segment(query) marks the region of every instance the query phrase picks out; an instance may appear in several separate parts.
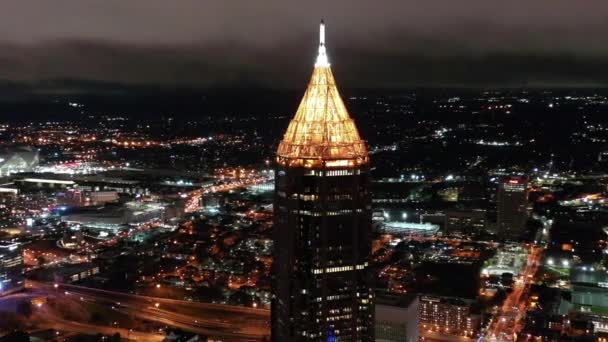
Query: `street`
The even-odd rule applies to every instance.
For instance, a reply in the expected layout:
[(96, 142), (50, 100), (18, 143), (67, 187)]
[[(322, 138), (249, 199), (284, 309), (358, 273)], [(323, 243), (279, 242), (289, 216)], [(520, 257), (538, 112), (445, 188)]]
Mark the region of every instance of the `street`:
[[(63, 298), (76, 298), (84, 303), (100, 305), (109, 307), (118, 312), (140, 320), (152, 322), (208, 336), (228, 338), (231, 340), (244, 341), (253, 339), (257, 340), (269, 335), (269, 310), (226, 305), (192, 302), (161, 298), (150, 297), (63, 284), (56, 287), (52, 284), (33, 282), (28, 282), (28, 288), (36, 294), (54, 297), (59, 301)], [(39, 310), (39, 314), (46, 317), (49, 321), (61, 323), (64, 328), (71, 328), (66, 322), (48, 310)], [(89, 331), (96, 331), (103, 332), (109, 328), (105, 326), (95, 326), (91, 328), (90, 324), (77, 323), (81, 326), (89, 326)]]
[(520, 278), (514, 283), (512, 292), (507, 297), (504, 301), (502, 306), (495, 315), (485, 336), (487, 341), (512, 341), (516, 339), (517, 334), (522, 328), (522, 320), (525, 316), (527, 298), (525, 294), (533, 280), (542, 259), (543, 249), (533, 246), (527, 260), (527, 264)]

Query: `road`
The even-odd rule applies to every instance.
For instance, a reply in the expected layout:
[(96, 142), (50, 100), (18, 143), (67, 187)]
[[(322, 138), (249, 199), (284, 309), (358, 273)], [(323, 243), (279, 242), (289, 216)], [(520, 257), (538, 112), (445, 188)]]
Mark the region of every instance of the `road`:
[(540, 264), (542, 258), (543, 248), (532, 247), (528, 257), (526, 266), (520, 278), (513, 284), (513, 290), (504, 301), (502, 306), (495, 315), (485, 336), (487, 341), (513, 341), (522, 328), (522, 321), (525, 316), (527, 299), (526, 294), (532, 282)]
[(434, 331), (424, 330), (420, 332), (420, 336), (424, 339), (424, 342), (470, 342), (474, 341), (472, 338), (463, 336), (452, 335), (444, 334)]
[(164, 334), (135, 331), (128, 329), (89, 324), (66, 320), (59, 317), (48, 310), (44, 309), (39, 310), (38, 316), (47, 320), (47, 322), (45, 323), (38, 324), (38, 328), (47, 329), (53, 329), (59, 331), (66, 331), (72, 333), (86, 334), (99, 333), (106, 335), (113, 335), (118, 332), (123, 337), (137, 341), (154, 342), (164, 340)]
[[(63, 284), (56, 288), (51, 284), (29, 282), (29, 288), (44, 292), (57, 297), (69, 296), (73, 298), (79, 298), (82, 302), (93, 303), (110, 307), (116, 311), (141, 320), (159, 323), (165, 325), (208, 336), (228, 338), (232, 341), (239, 341), (258, 340), (270, 334), (269, 327), (269, 310), (226, 305), (193, 302), (162, 298), (151, 297)], [(54, 318), (49, 316), (49, 320)]]
[(200, 207), (200, 200), (203, 195), (207, 194), (220, 192), (224, 192), (250, 186), (268, 181), (268, 176), (257, 175), (257, 176), (240, 179), (231, 181), (223, 184), (217, 185), (202, 189), (198, 189), (191, 192), (188, 195), (185, 206), (185, 212), (189, 213), (197, 211)]
[[(107, 335), (112, 335), (118, 332), (121, 336), (140, 341), (150, 342), (163, 341), (165, 335), (158, 332), (145, 332), (116, 327), (111, 327), (103, 325), (96, 325), (72, 321), (61, 318), (46, 305), (40, 305), (34, 309), (34, 315), (30, 319), (35, 322), (36, 331), (50, 329), (67, 333), (68, 335), (75, 334), (93, 334), (101, 333)], [(9, 294), (0, 298), (0, 304), (2, 307), (2, 311), (9, 312), (17, 312), (18, 303), (24, 300), (30, 301), (48, 295), (48, 289), (30, 289), (28, 291)]]

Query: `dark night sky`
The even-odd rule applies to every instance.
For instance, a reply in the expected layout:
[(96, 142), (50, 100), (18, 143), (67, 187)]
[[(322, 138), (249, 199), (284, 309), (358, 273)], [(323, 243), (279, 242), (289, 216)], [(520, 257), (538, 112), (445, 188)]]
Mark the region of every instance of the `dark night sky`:
[(608, 0), (518, 0), (504, 1), (482, 0), (409, 0), (381, 1), (343, 0), (321, 1), (261, 0), (238, 1), (228, 0), (38, 0), (3, 0), (0, 15), (0, 84), (35, 86), (51, 90), (80, 82), (132, 85), (208, 87), (212, 86), (257, 85), (281, 88), (301, 87), (306, 81), (314, 60), (318, 21), (322, 16), (327, 22), (329, 56), (341, 86), (355, 88), (430, 86), (605, 86), (608, 82)]

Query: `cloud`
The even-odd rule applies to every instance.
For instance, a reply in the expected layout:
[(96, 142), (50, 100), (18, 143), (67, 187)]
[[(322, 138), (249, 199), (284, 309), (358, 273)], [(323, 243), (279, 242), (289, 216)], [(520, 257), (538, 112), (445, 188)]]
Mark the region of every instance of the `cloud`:
[(589, 0), (584, 3), (563, 0), (509, 1), (476, 0), (446, 1), (383, 0), (379, 1), (347, 0), (297, 2), (287, 1), (184, 0), (176, 1), (148, 0), (116, 0), (94, 1), (59, 0), (49, 1), (5, 0), (0, 15), (0, 80), (31, 84), (67, 79), (135, 85), (140, 84), (207, 87), (220, 85), (249, 84), (277, 87), (296, 87), (305, 82), (314, 59), (317, 23), (322, 16), (327, 20), (329, 55), (340, 83), (348, 87), (456, 85), (605, 84), (608, 80), (606, 73), (608, 23), (605, 19), (608, 1)]

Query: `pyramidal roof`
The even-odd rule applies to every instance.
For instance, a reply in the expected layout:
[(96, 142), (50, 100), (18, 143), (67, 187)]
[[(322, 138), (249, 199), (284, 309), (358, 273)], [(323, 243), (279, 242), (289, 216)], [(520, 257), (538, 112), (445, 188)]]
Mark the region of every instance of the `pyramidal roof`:
[(350, 116), (339, 93), (327, 58), (325, 44), (324, 23), (321, 21), (319, 52), (311, 79), (295, 115), (291, 121), (277, 151), (277, 161), (282, 164), (296, 166), (314, 167), (319, 166), (336, 167), (360, 165), (367, 162), (368, 156), (364, 141), (360, 137), (354, 122)]

